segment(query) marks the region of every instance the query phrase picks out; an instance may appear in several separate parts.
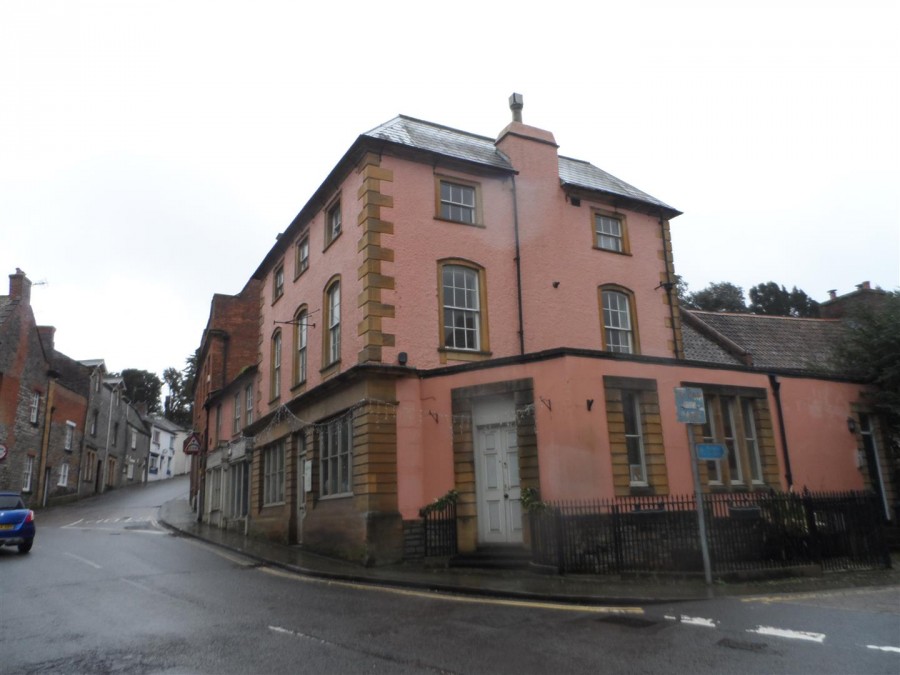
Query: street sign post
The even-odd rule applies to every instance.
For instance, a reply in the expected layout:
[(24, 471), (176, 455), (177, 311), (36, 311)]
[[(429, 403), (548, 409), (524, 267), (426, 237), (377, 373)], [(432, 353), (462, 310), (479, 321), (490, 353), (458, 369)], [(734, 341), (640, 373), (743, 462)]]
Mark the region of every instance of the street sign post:
[[(703, 560), (705, 579), (708, 586), (712, 585), (711, 567), (705, 518), (699, 474), (697, 462), (699, 458), (694, 440), (693, 424), (706, 424), (706, 409), (702, 389), (686, 387), (675, 388), (675, 393), (678, 421), (687, 424), (690, 460), (692, 470), (699, 529), (701, 550)], [(707, 446), (713, 446), (719, 444), (699, 444)], [(721, 451), (724, 455), (724, 446)]]

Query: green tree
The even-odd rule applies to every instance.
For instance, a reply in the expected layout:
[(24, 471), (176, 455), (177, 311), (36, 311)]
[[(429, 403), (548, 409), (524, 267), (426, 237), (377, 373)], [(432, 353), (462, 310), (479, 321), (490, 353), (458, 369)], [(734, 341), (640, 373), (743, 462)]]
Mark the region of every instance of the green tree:
[(900, 487), (900, 414), (900, 290), (884, 294), (882, 301), (856, 308), (844, 317), (845, 334), (836, 351), (837, 365), (843, 370), (875, 386), (873, 391), (864, 395), (879, 416), (884, 426), (884, 436), (888, 443), (892, 459), (894, 485)]
[(125, 369), (120, 373), (126, 388), (126, 394), (133, 404), (138, 404), (142, 403), (146, 404), (148, 413), (160, 412), (160, 399), (162, 382), (156, 374), (148, 371), (137, 369)]
[(760, 283), (749, 290), (750, 303), (749, 308), (750, 313), (766, 315), (798, 317), (819, 317), (819, 303), (812, 299), (803, 291), (794, 286), (790, 292), (783, 286), (771, 281), (766, 283)]
[(742, 288), (729, 282), (713, 282), (699, 292), (687, 294), (687, 307), (704, 311), (745, 313), (748, 311), (744, 298), (744, 292)]
[(173, 367), (167, 368), (163, 374), (163, 378), (169, 390), (169, 394), (165, 400), (164, 416), (171, 421), (185, 428), (190, 429), (193, 423), (193, 390), (196, 377), (197, 351), (187, 358), (184, 370), (179, 371)]
[(880, 412), (900, 419), (900, 291), (886, 293), (882, 302), (857, 308), (849, 313), (844, 319), (845, 333), (836, 350), (837, 361), (843, 370), (877, 386), (877, 390), (872, 396), (873, 403), (878, 407)]

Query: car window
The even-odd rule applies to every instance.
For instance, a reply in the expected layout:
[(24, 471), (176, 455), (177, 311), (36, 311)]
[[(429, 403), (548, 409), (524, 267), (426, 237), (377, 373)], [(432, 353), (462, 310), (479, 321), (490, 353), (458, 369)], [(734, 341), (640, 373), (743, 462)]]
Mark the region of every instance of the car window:
[(25, 507), (24, 503), (18, 496), (10, 495), (0, 495), (0, 509), (24, 509)]

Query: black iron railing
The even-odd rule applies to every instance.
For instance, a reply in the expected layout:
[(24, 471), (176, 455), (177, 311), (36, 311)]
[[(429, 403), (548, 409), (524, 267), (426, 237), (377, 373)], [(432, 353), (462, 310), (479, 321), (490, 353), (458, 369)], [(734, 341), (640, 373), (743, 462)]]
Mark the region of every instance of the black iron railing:
[(443, 556), (451, 556), (457, 554), (456, 492), (452, 491), (419, 511), (423, 519), (424, 533), (424, 553), (426, 557)]
[[(889, 567), (891, 562), (883, 534), (877, 500), (871, 493), (805, 493), (801, 495), (764, 492), (704, 495), (703, 501), (708, 527), (711, 564), (715, 573), (816, 564), (826, 569)], [(618, 573), (630, 571), (655, 572), (702, 571), (702, 560), (695, 500), (693, 496), (668, 496), (660, 497), (633, 497), (587, 502), (546, 502), (529, 514), (534, 562), (557, 567), (562, 572)]]

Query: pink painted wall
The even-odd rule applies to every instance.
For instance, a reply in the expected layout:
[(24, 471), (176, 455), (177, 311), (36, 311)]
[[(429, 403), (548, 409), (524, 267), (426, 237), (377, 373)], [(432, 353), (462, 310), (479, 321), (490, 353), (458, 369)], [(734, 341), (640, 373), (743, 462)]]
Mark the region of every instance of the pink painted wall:
[[(432, 368), (445, 364), (441, 357), (442, 332), (439, 321), (438, 261), (449, 258), (461, 258), (485, 268), (490, 351), (493, 358), (519, 354), (513, 182), (509, 176), (481, 175), (384, 155), (381, 166), (393, 172), (393, 182), (382, 181), (381, 190), (393, 198), (393, 208), (382, 207), (382, 218), (394, 224), (394, 235), (382, 235), (382, 245), (394, 250), (395, 262), (382, 262), (382, 273), (395, 278), (395, 289), (382, 291), (382, 301), (395, 306), (395, 317), (383, 319), (383, 331), (396, 336), (396, 346), (383, 348), (383, 362), (396, 364), (398, 352), (407, 352), (411, 367)], [(562, 347), (600, 349), (602, 326), (597, 288), (610, 282), (630, 289), (635, 297), (641, 354), (671, 356), (667, 344), (673, 335), (665, 323), (669, 315), (662, 289), (657, 289), (664, 267), (659, 223), (653, 218), (625, 210), (631, 255), (621, 255), (594, 249), (592, 202), (583, 199), (580, 208), (569, 204), (559, 183), (557, 148), (547, 142), (551, 133), (514, 123), (498, 145), (510, 156), (519, 172), (515, 180), (520, 230), (526, 352)], [(262, 283), (259, 412), (263, 415), (277, 404), (269, 405), (270, 348), (273, 332), (280, 324), (283, 337), (281, 403), (291, 399), (291, 360), (293, 352), (293, 326), (273, 322), (291, 320), (300, 304), (307, 303), (310, 314), (308, 390), (320, 383), (323, 320), (322, 291), (334, 274), (342, 275), (342, 370), (356, 363), (362, 343), (356, 329), (361, 316), (357, 300), (362, 289), (357, 272), (362, 260), (357, 250), (360, 175), (352, 170), (342, 185), (343, 234), (324, 252), (324, 211), (320, 211), (310, 224), (310, 268), (295, 281), (295, 236), (284, 254), (285, 295), (272, 305), (272, 268)], [(435, 218), (435, 173), (480, 184), (484, 226), (470, 226)]]
[(850, 414), (850, 402), (859, 402), (864, 388), (859, 385), (794, 378), (781, 378), (781, 393), (795, 489), (807, 487), (811, 490), (861, 490), (864, 486), (863, 475), (857, 464), (857, 436), (848, 430), (847, 419)]
[[(774, 428), (780, 488), (785, 489), (783, 451), (778, 434), (777, 408), (766, 375), (730, 370), (694, 368), (678, 364), (652, 364), (574, 357), (454, 374), (445, 377), (403, 381), (399, 394), (398, 453), (399, 505), (404, 518), (415, 518), (419, 508), (454, 487), (451, 411), (451, 390), (456, 388), (533, 377), (539, 454), (541, 493), (545, 499), (586, 499), (613, 496), (612, 470), (603, 381), (603, 375), (644, 378), (656, 381), (662, 423), (670, 494), (692, 494), (693, 490), (686, 426), (676, 420), (674, 389), (687, 383), (696, 383), (766, 389)], [(859, 400), (860, 387), (836, 382), (782, 378), (782, 391), (795, 488), (807, 486), (815, 490), (862, 489), (862, 477), (856, 466), (855, 440), (845, 427), (851, 404)], [(587, 410), (587, 399), (594, 400), (591, 411)]]
[[(359, 233), (357, 223), (358, 206), (357, 191), (361, 183), (360, 175), (352, 170), (339, 189), (333, 193), (329, 203), (340, 193), (342, 213), (342, 233), (325, 249), (325, 212), (321, 209), (309, 224), (310, 265), (308, 269), (296, 279), (296, 245), (301, 236), (294, 236), (288, 243), (284, 256), (284, 295), (272, 304), (274, 267), (268, 270), (261, 289), (259, 387), (256, 405), (258, 417), (292, 399), (300, 390), (292, 391), (293, 381), (294, 326), (275, 322), (291, 321), (299, 307), (305, 303), (308, 307), (310, 324), (307, 334), (308, 356), (306, 391), (322, 383), (322, 345), (324, 326), (323, 292), (326, 286), (335, 275), (341, 275), (341, 371), (356, 365), (361, 344), (357, 329), (361, 314), (358, 304), (358, 296), (361, 290), (357, 272), (360, 261), (357, 251)], [(270, 401), (270, 370), (272, 337), (276, 328), (282, 330), (282, 364), (280, 400)]]

